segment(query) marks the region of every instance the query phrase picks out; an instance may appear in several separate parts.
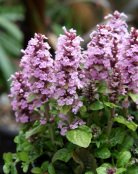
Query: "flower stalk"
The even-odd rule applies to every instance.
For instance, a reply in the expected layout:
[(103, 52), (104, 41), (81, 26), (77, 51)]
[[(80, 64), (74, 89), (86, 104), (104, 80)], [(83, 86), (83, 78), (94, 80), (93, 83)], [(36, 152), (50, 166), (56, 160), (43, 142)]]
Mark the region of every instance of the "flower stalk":
[(123, 117), (126, 118), (127, 118), (127, 108), (123, 107)]
[(91, 111), (89, 116), (87, 118), (87, 126), (90, 127), (92, 123), (92, 111)]
[(48, 122), (51, 117), (50, 113), (48, 112), (50, 111), (49, 107), (49, 103), (46, 103), (44, 107), (45, 109), (45, 115)]
[(107, 134), (107, 141), (109, 138), (110, 134), (113, 123), (114, 114), (115, 112), (115, 108), (111, 108), (111, 112), (110, 110), (111, 114), (111, 117), (108, 122), (106, 136)]
[(69, 124), (71, 124), (73, 122), (72, 113), (70, 110), (67, 114)]
[[(52, 144), (54, 144), (55, 137), (55, 133), (54, 129), (53, 124), (49, 123), (48, 126), (49, 133)], [(48, 123), (51, 117), (49, 110), (50, 111), (49, 105), (48, 101), (45, 105), (45, 113), (47, 121)]]

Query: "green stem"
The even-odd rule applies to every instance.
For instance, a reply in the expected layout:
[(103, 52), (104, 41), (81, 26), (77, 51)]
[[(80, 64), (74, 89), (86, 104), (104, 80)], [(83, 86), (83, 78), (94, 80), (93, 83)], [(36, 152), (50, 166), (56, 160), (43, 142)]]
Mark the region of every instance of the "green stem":
[(35, 168), (34, 161), (46, 153), (48, 151), (44, 151), (46, 152), (40, 153), (41, 154), (36, 157), (34, 157), (34, 158), (29, 160)]
[(114, 159), (115, 158), (112, 158), (112, 162), (113, 166), (115, 166)]
[(115, 110), (115, 108), (111, 108), (111, 112), (110, 110), (111, 114), (111, 118), (114, 118)]
[(49, 133), (51, 140), (51, 141), (54, 146), (55, 134), (54, 128), (52, 124), (50, 124), (48, 125)]
[(72, 112), (70, 110), (67, 114), (68, 119), (69, 123), (70, 124), (71, 124), (73, 120), (72, 117)]
[[(55, 137), (55, 133), (53, 125), (50, 123), (49, 122), (48, 127), (49, 133), (52, 144), (54, 144)], [(45, 115), (48, 123), (49, 121), (49, 120), (51, 117), (49, 110), (50, 111), (49, 105), (48, 101), (45, 105)]]
[(107, 134), (106, 132), (107, 136), (107, 140), (108, 139), (110, 134), (113, 122), (112, 119), (113, 121), (112, 117), (108, 122), (107, 129)]
[(127, 118), (127, 108), (124, 108), (123, 106), (123, 117), (126, 118)]
[(29, 161), (32, 162), (33, 162), (38, 158), (44, 154), (43, 152), (42, 154), (41, 154), (34, 158)]
[(107, 134), (107, 141), (110, 135), (111, 129), (113, 124), (113, 120), (114, 116), (115, 108), (111, 108), (111, 117), (109, 121), (108, 122), (106, 136)]
[(46, 103), (44, 107), (45, 107), (45, 115), (48, 122), (51, 116), (49, 112), (50, 111), (49, 107), (49, 103)]
[(91, 113), (87, 118), (87, 126), (90, 127), (92, 122), (92, 111)]

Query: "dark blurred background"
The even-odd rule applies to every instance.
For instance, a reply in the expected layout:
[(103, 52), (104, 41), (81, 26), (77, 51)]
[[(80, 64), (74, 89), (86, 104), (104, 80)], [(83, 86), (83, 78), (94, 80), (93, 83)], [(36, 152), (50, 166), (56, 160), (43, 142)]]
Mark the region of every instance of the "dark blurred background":
[[(103, 23), (104, 21), (104, 16), (117, 10), (120, 12), (125, 12), (128, 16), (127, 22), (130, 29), (131, 25), (138, 29), (138, 0), (0, 0), (0, 174), (2, 174), (2, 164), (3, 166), (2, 154), (5, 152), (15, 152), (16, 147), (13, 141), (14, 137), (18, 134), (18, 125), (15, 121), (14, 114), (10, 105), (10, 101), (8, 97), (10, 86), (10, 82), (7, 81), (12, 74), (19, 69), (19, 64), (21, 56), (22, 56), (20, 51), (22, 48), (25, 49), (30, 38), (33, 37), (35, 32), (45, 34), (49, 38), (48, 41), (51, 47), (51, 54), (53, 54), (56, 49), (56, 45), (58, 36), (63, 33), (62, 26), (66, 26), (67, 29), (73, 28), (77, 30), (77, 34), (81, 36), (85, 41), (82, 45), (85, 49), (89, 39), (89, 35), (93, 29), (95, 29), (96, 24)], [(20, 174), (23, 172), (19, 171)], [(19, 168), (20, 171), (20, 165)]]

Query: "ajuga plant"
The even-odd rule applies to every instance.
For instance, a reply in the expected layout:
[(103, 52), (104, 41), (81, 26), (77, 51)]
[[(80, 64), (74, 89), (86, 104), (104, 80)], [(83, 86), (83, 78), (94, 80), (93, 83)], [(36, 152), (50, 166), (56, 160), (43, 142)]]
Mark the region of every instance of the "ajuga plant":
[(138, 173), (137, 159), (138, 155), (138, 136), (136, 132), (137, 126), (138, 116), (136, 111), (138, 102), (138, 30), (132, 27), (129, 33), (125, 20), (126, 14), (115, 11), (113, 15), (107, 15), (108, 23), (97, 26), (97, 31), (93, 31), (90, 36), (91, 39), (87, 46), (87, 50), (83, 50), (79, 44), (84, 41), (81, 37), (76, 35), (76, 31), (72, 29), (68, 30), (63, 26), (64, 35), (60, 35), (57, 45), (57, 49), (53, 58), (49, 51), (50, 47), (46, 41), (47, 38), (41, 34), (37, 34), (29, 41), (26, 49), (22, 50), (23, 56), (20, 63), (21, 71), (15, 73), (10, 79), (13, 79), (11, 86), (11, 94), (8, 96), (12, 98), (13, 111), (15, 111), (16, 121), (21, 123), (19, 130), (19, 134), (14, 140), (17, 145), (17, 152), (13, 154), (11, 153), (4, 153), (3, 157), (5, 161), (3, 168), (4, 173), (18, 174), (16, 166), (19, 162), (24, 173), (26, 173), (30, 167), (33, 174), (132, 174)]

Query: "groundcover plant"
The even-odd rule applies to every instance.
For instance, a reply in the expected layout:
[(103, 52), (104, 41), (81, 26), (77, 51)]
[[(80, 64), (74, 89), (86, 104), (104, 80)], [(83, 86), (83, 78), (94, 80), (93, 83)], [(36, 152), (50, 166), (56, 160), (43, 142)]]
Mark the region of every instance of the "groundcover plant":
[(76, 31), (72, 29), (68, 30), (63, 26), (64, 35), (60, 35), (57, 45), (57, 49), (53, 58), (49, 51), (50, 47), (46, 41), (47, 38), (41, 34), (37, 34), (29, 41), (26, 49), (22, 50), (23, 56), (20, 63), (21, 70), (12, 75), (11, 93), (13, 110), (15, 111), (16, 121), (21, 123), (19, 130), (19, 134), (14, 140), (17, 145), (17, 152), (13, 154), (11, 153), (4, 153), (3, 157), (5, 162), (3, 169), (4, 173), (17, 174), (16, 164), (20, 162), (22, 168), (24, 173), (28, 172), (29, 165), (32, 169), (31, 172), (35, 174), (125, 174), (134, 174), (138, 173), (137, 158), (138, 153), (137, 132), (136, 134), (138, 116), (136, 112), (138, 101), (138, 30), (131, 28), (129, 33), (125, 20), (126, 14), (115, 11), (113, 15), (105, 16), (108, 20), (107, 24), (97, 25), (97, 31), (93, 31), (90, 36), (91, 40), (87, 46), (87, 50), (83, 50), (79, 44), (84, 41), (81, 37), (76, 35)]

